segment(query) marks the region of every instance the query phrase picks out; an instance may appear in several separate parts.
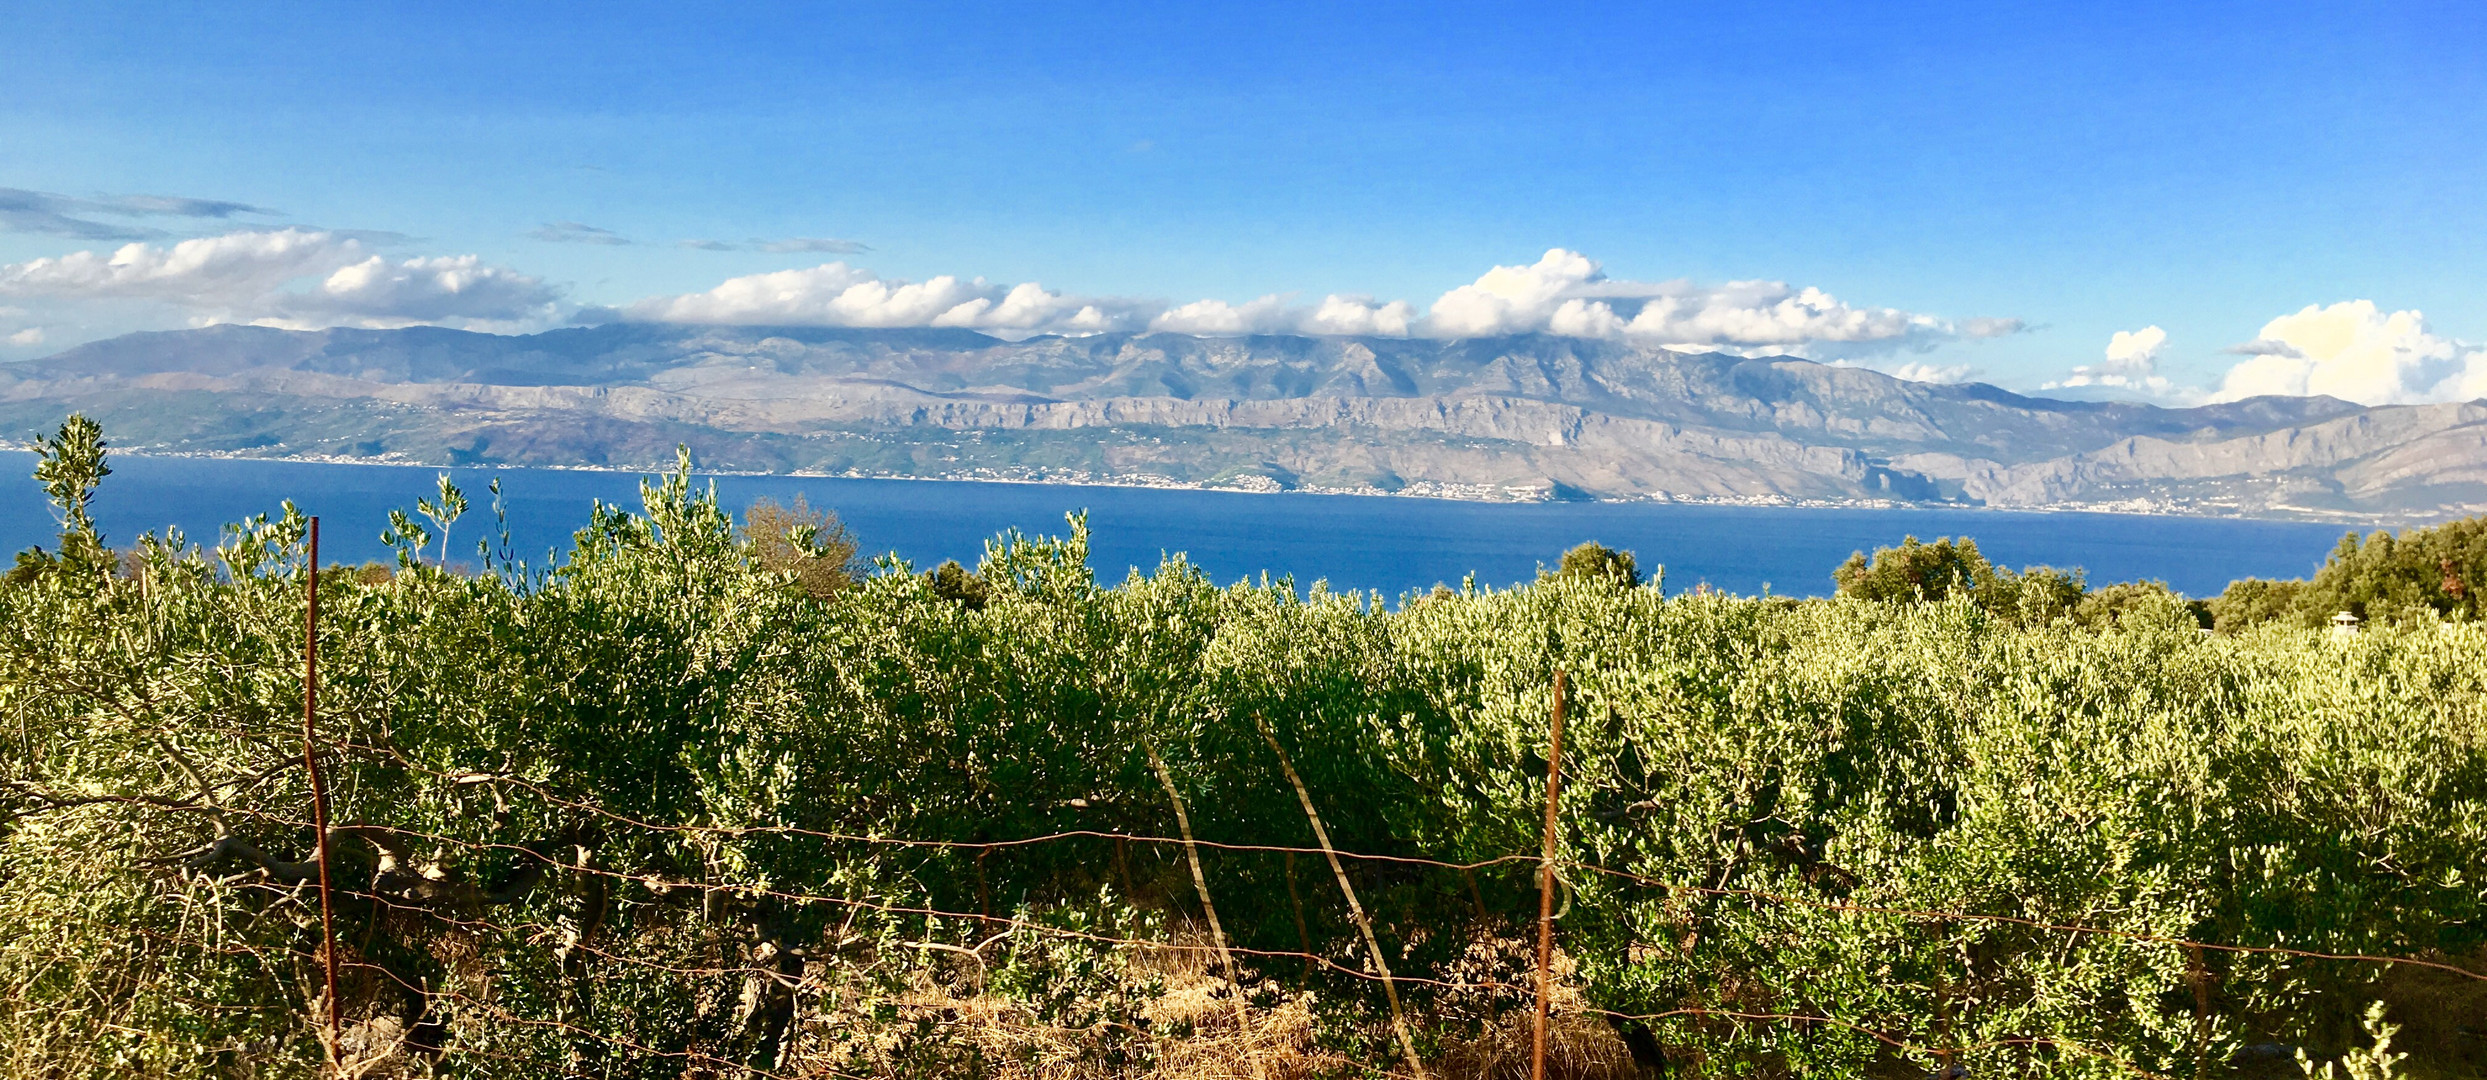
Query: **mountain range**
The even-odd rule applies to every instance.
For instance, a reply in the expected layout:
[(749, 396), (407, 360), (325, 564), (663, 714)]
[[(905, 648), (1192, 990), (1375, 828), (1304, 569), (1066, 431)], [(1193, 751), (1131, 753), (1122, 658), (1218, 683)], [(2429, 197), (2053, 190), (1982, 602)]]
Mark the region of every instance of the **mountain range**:
[(967, 330), (766, 328), (619, 323), (511, 337), (433, 327), (296, 331), (237, 325), (131, 334), (0, 367), (0, 424), (19, 431), (51, 427), (71, 409), (100, 418), (118, 447), (143, 452), (538, 466), (661, 468), (684, 443), (707, 469), (856, 475), (1101, 481), (1501, 498), (1629, 498), (1761, 502), (1905, 502), (2407, 521), (2433, 520), (2487, 510), (2487, 402), (2371, 407), (2331, 398), (2268, 397), (2189, 408), (2029, 397), (1982, 384), (1933, 384), (1795, 358), (1696, 354), (1542, 334), (1482, 339), (1121, 334), (1006, 340)]

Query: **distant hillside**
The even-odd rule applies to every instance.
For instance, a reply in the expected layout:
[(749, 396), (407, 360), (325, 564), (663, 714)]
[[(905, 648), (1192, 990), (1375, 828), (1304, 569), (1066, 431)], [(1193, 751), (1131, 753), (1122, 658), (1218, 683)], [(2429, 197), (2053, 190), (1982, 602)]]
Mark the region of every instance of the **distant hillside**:
[(101, 417), (120, 445), (144, 450), (476, 463), (656, 467), (685, 442), (712, 468), (881, 475), (1104, 479), (1474, 496), (1941, 501), (1999, 506), (2105, 506), (2227, 513), (2428, 519), (2487, 509), (2487, 404), (2369, 408), (2329, 398), (2269, 398), (2191, 409), (2031, 398), (1981, 384), (1935, 385), (1797, 359), (1694, 355), (1553, 336), (1460, 340), (1127, 334), (1007, 341), (966, 330), (856, 330), (618, 324), (509, 337), (433, 328), (304, 332), (235, 326), (131, 335), (0, 368), (0, 423), (24, 432), (77, 408)]

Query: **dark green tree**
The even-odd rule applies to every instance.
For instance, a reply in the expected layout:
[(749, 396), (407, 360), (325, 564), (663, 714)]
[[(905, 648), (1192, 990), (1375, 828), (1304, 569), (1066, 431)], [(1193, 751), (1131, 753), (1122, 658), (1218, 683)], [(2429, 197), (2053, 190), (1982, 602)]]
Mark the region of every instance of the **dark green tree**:
[(1908, 535), (1900, 546), (1878, 549), (1870, 560), (1860, 550), (1833, 572), (1840, 596), (1882, 602), (1939, 602), (1958, 595), (1993, 614), (2022, 625), (2041, 625), (2069, 616), (2087, 593), (2086, 579), (2080, 570), (2061, 570), (2046, 566), (2028, 567), (2017, 573), (1987, 561), (1971, 538), (1941, 538), (1930, 544)]
[(2487, 580), (2487, 515), (2397, 533), (2378, 531), (2361, 540), (2355, 533), (2345, 535), (2313, 578), (2303, 581), (2239, 580), (2212, 604), (2220, 629), (2231, 630), (2270, 621), (2312, 627), (2324, 625), (2338, 612), (2346, 611), (2368, 623), (2403, 624), (2477, 620), (2483, 615), (2478, 590)]
[(1611, 582), (1622, 588), (1637, 588), (1642, 581), (1632, 552), (1612, 549), (1593, 541), (1583, 543), (1564, 553), (1556, 567), (1542, 576), (1571, 579)]
[(2222, 632), (2232, 632), (2285, 617), (2293, 610), (2298, 593), (2303, 590), (2305, 583), (2300, 580), (2273, 580), (2246, 578), (2233, 581), (2221, 595), (2211, 600), (2209, 605), (2214, 621), (2214, 628)]
[(2191, 620), (2198, 626), (2207, 626), (2202, 620), (2209, 608), (2187, 600), (2160, 580), (2111, 583), (2080, 596), (2071, 608), (2070, 617), (2081, 626), (2096, 629), (2158, 625)]
[(967, 569), (955, 560), (948, 560), (925, 575), (932, 592), (940, 598), (957, 603), (970, 610), (982, 610), (989, 599), (990, 591), (987, 581), (977, 573)]
[(1840, 596), (1876, 601), (1937, 602), (1958, 594), (1974, 596), (1982, 589), (1992, 592), (1998, 583), (1997, 569), (1981, 555), (1973, 539), (1963, 537), (1956, 543), (1948, 536), (1927, 544), (1910, 535), (1898, 547), (1877, 549), (1871, 560), (1860, 550), (1833, 572)]

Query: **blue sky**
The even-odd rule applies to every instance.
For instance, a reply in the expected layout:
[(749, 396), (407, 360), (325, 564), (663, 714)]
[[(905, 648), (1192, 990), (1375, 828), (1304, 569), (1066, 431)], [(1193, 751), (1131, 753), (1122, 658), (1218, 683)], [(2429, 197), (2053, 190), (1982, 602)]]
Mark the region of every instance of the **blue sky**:
[[(1851, 5), (1128, 5), (757, 5), (717, 12), (677, 4), (249, 6), (247, 11), (11, 3), (0, 55), (0, 186), (20, 193), (0, 227), (0, 357), (34, 356), (105, 332), (222, 317), (310, 324), (454, 310), (179, 295), (175, 285), (82, 292), (24, 267), (79, 252), (298, 225), (357, 245), (295, 266), (310, 276), (377, 255), (388, 265), (472, 254), (528, 313), (467, 323), (509, 329), (611, 307), (717, 314), (723, 301), (662, 305), (744, 275), (846, 264), (836, 275), (785, 281), (811, 289), (956, 277), (1039, 284), (1113, 320), (1210, 297), (1237, 306), (1270, 294), (1306, 309), (1333, 293), (1409, 302), (1419, 321), (1448, 291), (1565, 248), (1625, 283), (1773, 281), (1919, 320), (1877, 338), (1795, 342), (1793, 352), (2035, 387), (2100, 362), (2114, 332), (2162, 328), (2146, 362), (2082, 392), (2213, 386), (2234, 364), (2300, 354), (2299, 386), (2324, 389), (2317, 330), (2266, 333), (2270, 321), (2318, 304), (2348, 331), (2434, 381), (2467, 361), (2487, 324), (2487, 4), (2197, 4), (2140, 10), (1995, 3)], [(1606, 288), (1623, 319), (1664, 289)], [(1966, 333), (1976, 318), (2022, 320), (2019, 333)], [(239, 210), (139, 201), (137, 195), (244, 204)], [(2425, 390), (2401, 372), (2383, 396)]]

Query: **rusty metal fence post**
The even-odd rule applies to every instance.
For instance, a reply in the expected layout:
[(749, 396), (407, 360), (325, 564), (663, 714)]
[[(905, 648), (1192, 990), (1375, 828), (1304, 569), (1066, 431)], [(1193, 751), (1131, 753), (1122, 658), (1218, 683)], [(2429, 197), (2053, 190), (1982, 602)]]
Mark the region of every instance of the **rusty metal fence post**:
[(342, 1061), (341, 1013), (336, 974), (337, 964), (331, 886), (331, 841), (324, 787), (317, 756), (317, 646), (319, 554), (319, 519), (315, 516), (308, 520), (308, 563), (304, 649), (304, 673), (303, 754), (311, 792), (319, 881), (328, 1053), (333, 1065)]
[(1566, 702), (1566, 675), (1560, 668), (1554, 673), (1548, 751), (1543, 844), (1539, 874), (1540, 902), (1537, 966), (1536, 1008), (1533, 1030), (1532, 1080), (1545, 1080), (1551, 988), (1552, 921), (1559, 818), (1558, 798), (1562, 739)]

